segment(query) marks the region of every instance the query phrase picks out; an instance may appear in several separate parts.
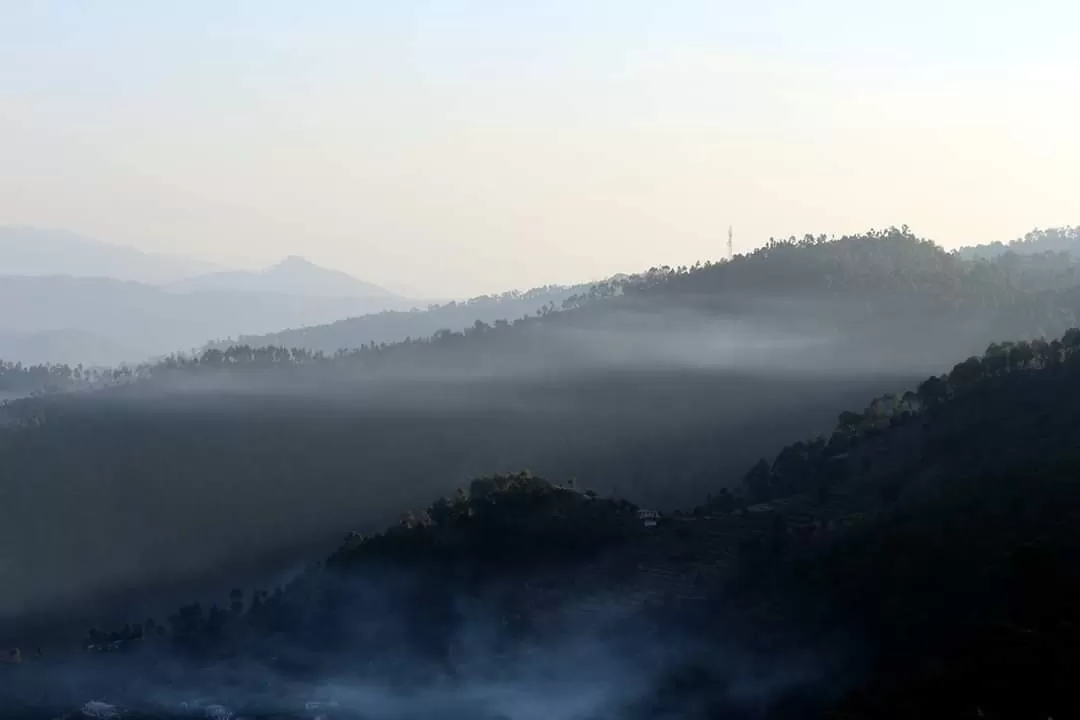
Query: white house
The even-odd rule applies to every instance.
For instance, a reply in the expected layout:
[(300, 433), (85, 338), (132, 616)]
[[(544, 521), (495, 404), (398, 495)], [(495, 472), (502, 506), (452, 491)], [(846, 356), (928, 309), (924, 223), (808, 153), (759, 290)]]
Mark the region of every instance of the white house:
[(655, 510), (639, 509), (637, 512), (638, 519), (642, 521), (645, 527), (655, 527), (660, 516), (659, 512)]

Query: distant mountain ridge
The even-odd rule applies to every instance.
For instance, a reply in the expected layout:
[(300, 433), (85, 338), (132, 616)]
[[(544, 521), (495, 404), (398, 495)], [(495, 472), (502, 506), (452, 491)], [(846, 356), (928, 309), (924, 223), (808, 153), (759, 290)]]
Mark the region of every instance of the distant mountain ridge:
[(28, 227), (0, 226), (0, 275), (41, 277), (47, 276), (98, 277), (155, 285), (176, 282), (191, 276), (213, 272), (222, 269), (214, 264), (177, 256), (142, 252), (134, 248), (112, 244), (65, 230)]
[(62, 363), (112, 364), (141, 361), (159, 355), (202, 346), (208, 338), (223, 338), (247, 332), (266, 332), (282, 325), (313, 325), (349, 316), (410, 307), (413, 301), (394, 297), (347, 297), (290, 295), (279, 293), (204, 291), (183, 293), (139, 283), (100, 278), (55, 276), (33, 277), (0, 275), (0, 306), (19, 310), (0, 314), (0, 358), (12, 361)]
[(193, 292), (204, 291), (254, 293), (271, 293), (317, 297), (359, 297), (382, 298), (399, 297), (395, 294), (374, 284), (357, 279), (346, 273), (319, 266), (299, 256), (293, 255), (262, 271), (222, 271), (191, 277), (170, 285), (168, 289), (175, 292)]
[(0, 332), (0, 358), (31, 364), (63, 362), (70, 365), (80, 363), (89, 367), (114, 365), (126, 358), (140, 358), (143, 354), (107, 334), (72, 328), (60, 328), (31, 332)]
[(164, 287), (179, 292), (213, 291), (218, 292), (269, 293), (318, 297), (399, 297), (395, 293), (342, 272), (317, 265), (297, 255), (291, 255), (275, 265), (259, 271), (232, 270), (210, 263), (178, 256), (144, 252), (134, 248), (113, 244), (65, 230), (28, 227), (0, 226), (0, 276), (104, 278)]
[(415, 302), (336, 270), (323, 268), (295, 255), (263, 271), (236, 271), (181, 257), (154, 254), (93, 239), (69, 231), (24, 227), (0, 227), (0, 306), (10, 310), (0, 315), (0, 359), (30, 363), (55, 363), (105, 365), (142, 361), (167, 353), (199, 347), (211, 340), (247, 333), (264, 333), (284, 327), (316, 325), (358, 315), (413, 308)]

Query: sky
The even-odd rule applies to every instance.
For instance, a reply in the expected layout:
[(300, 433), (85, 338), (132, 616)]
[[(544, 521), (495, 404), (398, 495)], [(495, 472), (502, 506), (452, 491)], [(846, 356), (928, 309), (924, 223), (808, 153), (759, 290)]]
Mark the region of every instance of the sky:
[(0, 0), (0, 224), (64, 228), (148, 251), (178, 253), (237, 267), (262, 267), (294, 253), (395, 289), (441, 298), (580, 280), (722, 256), (730, 223), (738, 253), (775, 236), (845, 233), (902, 223), (948, 247), (1017, 237), (1034, 228), (1080, 223), (1080, 195), (1074, 174), (1080, 166), (1080, 54), (1075, 50), (1080, 4), (1067, 0), (782, 0), (616, 0), (476, 1), (252, 0), (120, 1)]

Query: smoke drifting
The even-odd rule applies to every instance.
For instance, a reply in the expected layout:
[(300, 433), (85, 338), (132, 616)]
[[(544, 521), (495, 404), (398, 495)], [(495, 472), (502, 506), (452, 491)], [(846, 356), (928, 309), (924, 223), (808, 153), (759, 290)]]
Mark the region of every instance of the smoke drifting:
[(837, 680), (831, 655), (791, 642), (783, 655), (754, 646), (752, 633), (734, 626), (711, 629), (726, 636), (725, 641), (706, 640), (692, 624), (634, 607), (628, 613), (626, 598), (611, 594), (600, 601), (614, 611), (600, 615), (584, 611), (574, 592), (548, 614), (543, 632), (516, 636), (508, 630), (497, 598), (507, 589), (496, 581), (471, 594), (456, 592), (450, 598), (453, 619), (432, 629), (439, 638), (439, 652), (416, 630), (417, 618), (446, 598), (432, 578), (401, 569), (353, 574), (346, 580), (313, 576), (340, 599), (332, 621), (340, 631), (325, 647), (284, 637), (259, 641), (256, 654), (237, 653), (231, 659), (198, 662), (174, 651), (167, 643), (148, 640), (129, 654), (58, 653), (5, 671), (0, 698), (0, 718), (43, 718), (71, 712), (71, 717), (362, 718), (369, 720), (444, 718), (448, 720), (598, 720), (645, 717), (700, 718), (722, 711), (725, 717), (764, 717), (786, 699), (821, 694), (821, 684)]

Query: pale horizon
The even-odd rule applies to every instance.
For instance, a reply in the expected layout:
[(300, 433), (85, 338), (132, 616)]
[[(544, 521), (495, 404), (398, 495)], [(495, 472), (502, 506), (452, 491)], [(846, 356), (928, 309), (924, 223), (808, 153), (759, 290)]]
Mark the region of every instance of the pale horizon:
[(294, 254), (373, 283), (435, 297), (463, 297), (515, 288), (590, 280), (661, 264), (687, 264), (724, 255), (728, 225), (734, 226), (736, 252), (747, 251), (772, 236), (850, 233), (901, 224), (947, 248), (1016, 238), (1035, 228), (1077, 224), (1080, 212), (1071, 171), (1080, 164), (1080, 141), (1073, 126), (1080, 104), (1080, 67), (1071, 36), (1080, 12), (1068, 2), (906, 2), (869, 7), (851, 0), (745, 5), (723, 2), (560, 2), (496, 8), (477, 2), (429, 2), (400, 7), (329, 0), (321, 3), (195, 2), (153, 8), (131, 2), (4, 3), (5, 43), (0, 49), (0, 224), (57, 228), (149, 252), (182, 255), (236, 268), (266, 267)]

